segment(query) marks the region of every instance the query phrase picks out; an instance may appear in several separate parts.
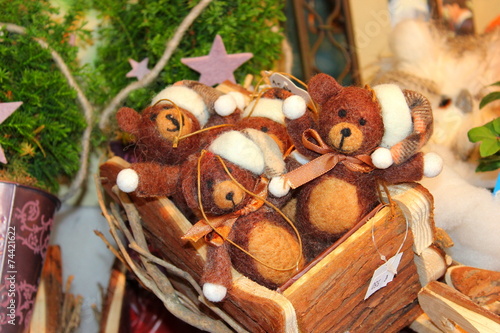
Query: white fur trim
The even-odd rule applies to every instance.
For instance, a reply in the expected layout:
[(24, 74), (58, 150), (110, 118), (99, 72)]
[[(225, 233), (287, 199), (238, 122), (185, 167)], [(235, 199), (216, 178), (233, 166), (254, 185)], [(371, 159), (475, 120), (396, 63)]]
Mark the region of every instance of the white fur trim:
[(139, 178), (137, 173), (135, 170), (127, 168), (120, 171), (117, 176), (116, 183), (119, 189), (127, 194), (136, 190), (138, 186)]
[(371, 155), (372, 162), (374, 166), (380, 169), (385, 169), (389, 167), (393, 164), (393, 160), (391, 152), (388, 148), (380, 147), (375, 150)]
[(432, 152), (430, 152), (424, 155), (424, 171), (423, 169), (424, 176), (429, 177), (434, 177), (438, 176), (441, 172), (443, 168), (443, 161), (441, 157), (437, 154)]
[(216, 113), (222, 116), (227, 116), (233, 113), (237, 107), (235, 99), (232, 96), (228, 95), (222, 95), (216, 100), (214, 104), (214, 108)]
[(267, 134), (259, 130), (248, 128), (243, 131), (246, 136), (254, 142), (260, 149), (264, 157), (265, 167), (264, 174), (269, 178), (281, 175), (286, 172), (286, 168), (282, 153), (277, 143)]
[(279, 99), (264, 98), (260, 98), (252, 101), (245, 109), (243, 113), (243, 118), (251, 114), (251, 117), (263, 117), (268, 118), (274, 121), (279, 123), (284, 124), (284, 116), (282, 111), (283, 101)]
[(184, 86), (169, 86), (157, 94), (153, 99), (151, 105), (156, 104), (159, 100), (164, 99), (168, 99), (174, 102), (177, 106), (186, 110), (192, 113), (199, 121), (201, 126), (203, 126), (207, 123), (209, 116), (209, 112), (206, 105), (203, 100), (201, 96), (192, 89)]
[(273, 178), (272, 178), (268, 185), (268, 191), (274, 196), (279, 198), (284, 196), (288, 194), (291, 188), (289, 182), (283, 177), (275, 177)]
[(283, 112), (286, 118), (291, 119), (297, 119), (304, 115), (307, 108), (306, 102), (305, 101), (302, 97), (297, 95), (293, 95), (285, 99), (283, 103)]
[(296, 160), (299, 163), (303, 165), (309, 162), (310, 160), (311, 159), (307, 157), (296, 150), (293, 150), (291, 154), (290, 152), (290, 156)]
[(243, 110), (247, 104), (247, 99), (242, 93), (234, 91), (231, 91), (226, 94), (230, 95), (235, 100), (237, 108), (241, 110)]
[(413, 125), (411, 116), (411, 112), (401, 89), (396, 84), (381, 84), (383, 85), (374, 86), (373, 89), (381, 106), (384, 125), (384, 133), (381, 144), (382, 147), (389, 148), (400, 142), (413, 132)]
[(230, 131), (222, 134), (213, 141), (209, 147), (208, 150), (239, 166), (252, 172), (257, 175), (260, 175), (264, 173), (265, 165), (264, 157), (261, 150), (255, 143), (240, 132), (236, 131)]
[(218, 302), (222, 301), (225, 297), (227, 293), (227, 288), (221, 285), (209, 283), (205, 283), (203, 286), (203, 293), (204, 295), (209, 301), (214, 302)]

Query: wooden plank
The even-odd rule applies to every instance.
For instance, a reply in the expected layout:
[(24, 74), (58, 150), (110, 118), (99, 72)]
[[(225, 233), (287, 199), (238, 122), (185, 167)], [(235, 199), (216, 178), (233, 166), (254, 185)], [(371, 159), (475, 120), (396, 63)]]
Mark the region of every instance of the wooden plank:
[(116, 261), (112, 268), (106, 295), (104, 302), (101, 316), (99, 332), (102, 333), (118, 333), (120, 330), (120, 325), (122, 318), (122, 310), (125, 294), (126, 282), (125, 267), (118, 261)]
[(418, 299), (422, 308), (436, 326), (444, 332), (452, 332), (463, 331), (471, 333), (495, 333), (500, 332), (500, 317), (476, 304), (464, 295), (446, 284), (436, 281), (432, 281), (419, 292)]
[(382, 210), (283, 292), (293, 305), (297, 314), (300, 330), (306, 332), (357, 332), (386, 332), (388, 328), (395, 331), (406, 326), (414, 320), (421, 312), (417, 305), (416, 299), (420, 286), (416, 269), (413, 260), (413, 236), (409, 230), (402, 248), (403, 256), (394, 280), (366, 300), (364, 298), (374, 271), (383, 263), (372, 239), (372, 227), (374, 231), (376, 245), (380, 252), (389, 258), (395, 254), (405, 238), (407, 227), (403, 214), (399, 210), (394, 220), (389, 218), (389, 207)]
[(34, 312), (31, 320), (30, 327), (31, 332), (41, 333), (46, 332), (57, 332), (61, 330), (61, 320), (63, 300), (62, 273), (62, 260), (60, 247), (56, 245), (52, 245), (48, 247), (45, 262), (43, 267), (36, 299), (34, 307)]

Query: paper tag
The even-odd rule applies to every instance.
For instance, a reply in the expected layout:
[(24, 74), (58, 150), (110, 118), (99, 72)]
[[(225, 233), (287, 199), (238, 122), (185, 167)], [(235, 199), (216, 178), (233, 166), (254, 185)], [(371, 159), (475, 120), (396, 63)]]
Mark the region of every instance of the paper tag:
[[(293, 82), (287, 77), (281, 74), (277, 73), (272, 73), (269, 77), (271, 84), (272, 87), (275, 87), (284, 89), (296, 95), (301, 96), (305, 101), (307, 105), (309, 103), (311, 99), (307, 91), (296, 86), (294, 82)], [(265, 72), (268, 73), (270, 72)]]
[(369, 297), (374, 293), (380, 289), (386, 286), (389, 282), (393, 281), (394, 276), (397, 274), (397, 269), (401, 260), (403, 253), (399, 253), (391, 258), (377, 269), (375, 271), (372, 278), (364, 299), (366, 300)]

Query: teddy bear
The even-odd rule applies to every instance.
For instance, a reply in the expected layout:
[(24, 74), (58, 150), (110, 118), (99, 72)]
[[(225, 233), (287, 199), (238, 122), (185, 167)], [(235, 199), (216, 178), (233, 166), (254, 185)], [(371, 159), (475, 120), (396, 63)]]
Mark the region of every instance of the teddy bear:
[(118, 124), (121, 130), (132, 135), (134, 139), (133, 149), (135, 158), (138, 162), (132, 164), (130, 168), (122, 171), (118, 176), (117, 183), (120, 189), (125, 192), (135, 191), (139, 196), (169, 196), (173, 194), (182, 165), (191, 154), (198, 152), (203, 145), (205, 136), (199, 132), (204, 126), (215, 118), (222, 118), (227, 115), (237, 114), (238, 102), (236, 98), (237, 94), (224, 94), (213, 88), (200, 83), (196, 81), (184, 80), (164, 89), (153, 98), (151, 104), (140, 113), (128, 107), (122, 107), (116, 114)]
[(412, 91), (402, 90), (392, 84), (375, 87), (343, 87), (331, 76), (321, 73), (313, 77), (308, 84), (308, 91), (313, 101), (317, 105), (318, 113), (306, 112), (306, 103), (298, 96), (292, 96), (285, 101), (283, 107), (287, 128), (297, 150), (311, 161), (282, 176), (271, 179), (273, 195), (279, 196), (288, 192), (292, 188), (297, 188), (297, 205), (294, 220), (303, 237), (305, 246), (304, 252), (310, 260), (343, 235), (379, 204), (378, 188), (382, 184), (419, 181), (424, 176), (433, 177), (440, 173), (442, 162), (440, 157), (433, 153), (424, 154), (418, 151), (432, 133), (432, 109), (424, 96)]
[[(203, 151), (196, 156), (192, 155), (182, 174), (180, 184), (185, 201), (198, 220), (183, 238), (195, 242), (203, 238), (208, 242), (208, 250), (206, 262), (201, 280), (205, 297), (211, 301), (218, 302), (224, 299), (232, 283), (232, 267), (252, 280), (266, 287), (274, 289), (281, 285), (302, 268), (304, 263), (300, 236), (278, 211), (268, 193), (268, 178), (266, 171), (277, 169), (269, 165), (274, 160), (266, 158), (258, 144), (243, 132), (232, 130), (221, 134)], [(276, 145), (272, 139), (267, 143)]]

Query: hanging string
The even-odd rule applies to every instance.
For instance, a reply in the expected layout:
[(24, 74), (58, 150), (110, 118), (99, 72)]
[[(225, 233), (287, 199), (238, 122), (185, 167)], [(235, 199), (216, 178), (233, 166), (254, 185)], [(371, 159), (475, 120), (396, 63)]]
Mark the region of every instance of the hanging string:
[[(376, 213), (388, 206), (390, 210), (390, 219), (392, 219), (396, 216), (395, 207), (396, 203), (392, 199), (388, 188), (386, 182), (379, 181), (379, 186), (377, 186), (377, 190), (379, 198), (383, 205), (378, 209)], [(373, 223), (374, 217), (371, 220), (371, 231), (372, 241), (376, 250), (380, 257), (382, 261), (386, 262), (388, 271), (394, 274), (398, 274), (397, 273), (396, 267), (392, 267), (391, 262), (387, 260), (387, 257), (381, 253), (376, 243), (374, 231), (374, 227)], [(402, 249), (407, 239), (409, 228), (408, 217), (404, 214), (406, 224), (406, 228), (404, 238), (396, 253), (394, 257), (398, 255)], [(383, 196), (380, 187), (382, 187), (387, 197), (388, 202), (384, 204)]]
[(247, 189), (234, 178), (221, 157), (217, 155), (216, 156), (223, 167), (226, 173), (235, 184), (247, 194), (259, 200), (261, 200), (267, 205), (280, 214), (291, 227), (296, 235), (298, 240), (300, 249), (299, 254), (295, 263), (293, 266), (285, 268), (278, 268), (264, 262), (231, 240), (222, 235), (210, 221), (206, 215), (201, 198), (201, 161), (207, 150), (202, 150), (200, 157), (198, 158), (197, 169), (197, 186), (198, 202), (201, 213), (205, 221), (219, 237), (228, 242), (257, 262), (268, 268), (278, 271), (289, 271), (293, 269), (298, 270), (302, 252), (302, 241), (298, 231), (294, 225), (282, 211), (270, 202)]
[[(183, 127), (183, 121), (179, 121), (180, 126), (179, 127), (178, 134), (174, 137), (173, 144), (173, 148), (177, 148), (180, 141), (187, 138), (204, 132), (207, 131), (219, 128), (235, 126), (232, 124), (222, 124), (209, 127), (205, 128), (183, 135), (181, 135)], [(155, 106), (161, 102), (167, 102), (171, 104), (176, 109), (178, 118), (181, 119), (182, 115), (182, 112), (178, 106), (172, 100), (168, 99), (160, 99), (152, 106)]]

